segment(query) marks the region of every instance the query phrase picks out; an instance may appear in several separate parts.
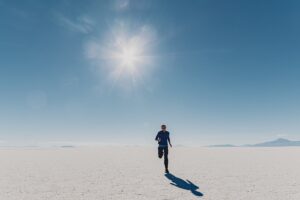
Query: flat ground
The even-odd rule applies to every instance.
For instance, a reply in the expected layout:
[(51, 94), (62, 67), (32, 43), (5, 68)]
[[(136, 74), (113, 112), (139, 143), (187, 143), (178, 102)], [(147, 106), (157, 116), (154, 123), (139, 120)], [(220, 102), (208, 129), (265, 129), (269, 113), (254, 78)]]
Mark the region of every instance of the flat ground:
[(170, 175), (165, 176), (163, 169), (163, 161), (157, 158), (156, 147), (82, 147), (78, 148), (28, 149), (0, 149), (0, 200), (107, 200), (111, 199), (132, 200), (136, 199), (171, 200), (188, 200), (195, 199), (220, 200), (300, 200), (300, 148), (199, 148), (177, 147), (170, 149)]

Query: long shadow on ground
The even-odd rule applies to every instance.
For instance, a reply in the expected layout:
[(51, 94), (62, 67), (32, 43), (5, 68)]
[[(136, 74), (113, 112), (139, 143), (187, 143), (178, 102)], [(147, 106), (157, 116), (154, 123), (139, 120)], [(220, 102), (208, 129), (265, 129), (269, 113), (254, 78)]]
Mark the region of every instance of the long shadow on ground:
[(182, 179), (177, 177), (174, 175), (170, 173), (167, 174), (165, 174), (166, 178), (167, 178), (172, 181), (170, 184), (182, 189), (192, 191), (190, 192), (196, 196), (200, 196), (199, 197), (203, 196), (203, 193), (202, 193), (196, 190), (200, 188), (199, 187), (191, 182), (192, 181), (186, 180), (186, 181)]

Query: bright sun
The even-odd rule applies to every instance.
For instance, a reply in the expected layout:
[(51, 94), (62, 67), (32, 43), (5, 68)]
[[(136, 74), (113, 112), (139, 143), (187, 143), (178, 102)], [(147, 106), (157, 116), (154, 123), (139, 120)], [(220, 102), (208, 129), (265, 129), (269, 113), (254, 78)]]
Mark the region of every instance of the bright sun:
[(156, 41), (156, 35), (154, 30), (150, 27), (145, 25), (131, 30), (125, 24), (121, 24), (113, 28), (107, 38), (104, 39), (103, 42), (91, 42), (87, 47), (87, 54), (89, 58), (95, 59), (100, 61), (98, 66), (105, 67), (108, 71), (108, 78), (112, 80), (114, 84), (115, 83), (119, 83), (122, 87), (133, 85), (137, 85), (142, 82), (145, 77), (149, 74), (151, 69), (154, 64), (153, 48)]
[(139, 63), (142, 63), (143, 59), (142, 60), (142, 55), (139, 53), (141, 52), (139, 49), (140, 47), (136, 45), (130, 44), (122, 46), (121, 46), (120, 50), (119, 59), (118, 57), (121, 66), (127, 68), (131, 69), (132, 70), (136, 68)]

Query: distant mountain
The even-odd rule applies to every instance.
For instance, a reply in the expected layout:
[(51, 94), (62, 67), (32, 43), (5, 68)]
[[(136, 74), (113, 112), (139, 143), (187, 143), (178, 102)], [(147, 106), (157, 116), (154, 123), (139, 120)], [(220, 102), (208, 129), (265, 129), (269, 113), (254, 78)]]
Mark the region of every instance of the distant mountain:
[(71, 145), (63, 145), (59, 147), (63, 148), (75, 148), (75, 146)]
[(208, 147), (237, 147), (235, 145), (227, 144), (222, 144), (218, 145), (211, 145)]
[(272, 141), (265, 142), (251, 145), (246, 145), (244, 146), (262, 147), (276, 147), (293, 146), (300, 146), (300, 141), (293, 141), (282, 138), (279, 138), (279, 139)]
[(212, 145), (208, 147), (279, 147), (296, 146), (300, 146), (300, 141), (293, 141), (286, 139), (282, 138), (278, 138), (278, 139), (271, 141), (260, 143), (254, 144), (250, 144), (238, 146), (233, 145), (229, 144), (217, 145)]

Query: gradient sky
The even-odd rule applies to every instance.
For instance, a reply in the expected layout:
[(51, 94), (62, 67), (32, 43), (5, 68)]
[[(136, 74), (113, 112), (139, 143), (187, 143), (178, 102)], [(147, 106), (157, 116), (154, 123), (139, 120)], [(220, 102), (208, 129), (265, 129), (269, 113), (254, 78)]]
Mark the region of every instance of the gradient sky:
[[(153, 144), (155, 135), (163, 122), (168, 125), (174, 144), (201, 145), (226, 143), (239, 144), (258, 142), (283, 137), (291, 139), (300, 139), (300, 17), (300, 2), (295, 0), (275, 1), (254, 0), (250, 1), (232, 0), (149, 1), (139, 0), (95, 1), (97, 0), (75, 1), (0, 0), (0, 144), (15, 143), (38, 144), (42, 142), (57, 143), (111, 143), (134, 144)], [(134, 70), (126, 68), (120, 72), (120, 60), (112, 55), (129, 46), (138, 48), (141, 59), (133, 64)], [(114, 41), (123, 41), (121, 48), (116, 46)]]

